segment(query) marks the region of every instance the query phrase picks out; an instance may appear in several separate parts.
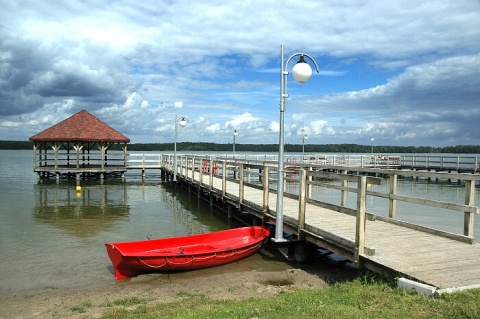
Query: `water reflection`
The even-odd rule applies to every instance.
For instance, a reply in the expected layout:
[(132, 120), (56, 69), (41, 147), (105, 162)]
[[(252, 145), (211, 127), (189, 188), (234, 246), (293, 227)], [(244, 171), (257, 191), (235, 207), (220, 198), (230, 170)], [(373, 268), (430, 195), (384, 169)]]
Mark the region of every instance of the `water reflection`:
[(161, 192), (161, 199), (173, 214), (175, 224), (180, 226), (190, 234), (199, 234), (222, 230), (228, 228), (241, 226), (226, 218), (225, 215), (214, 209), (206, 202), (198, 199), (196, 195), (188, 191), (179, 189), (179, 186), (175, 186), (174, 184), (166, 184), (163, 192)]
[(2, 198), (0, 232), (0, 295), (30, 290), (53, 289), (100, 286), (111, 284), (114, 280), (110, 269), (111, 265), (105, 250), (104, 243), (109, 242), (141, 240), (151, 237), (168, 237), (221, 230), (228, 227), (227, 217), (210, 206), (208, 202), (198, 200), (197, 196), (159, 179), (143, 179), (130, 176), (125, 180), (105, 180), (102, 184), (97, 180), (81, 181), (82, 193), (77, 193), (75, 180), (59, 180), (35, 181), (15, 192), (6, 187), (11, 193), (0, 192)]
[(34, 202), (33, 213), (35, 221), (48, 224), (61, 229), (71, 235), (78, 237), (88, 237), (93, 236), (99, 232), (110, 229), (115, 227), (117, 221), (124, 219), (129, 215), (130, 207), (127, 202), (127, 187), (125, 183), (93, 184), (84, 186), (81, 191), (77, 191), (71, 183), (42, 182), (34, 185)]

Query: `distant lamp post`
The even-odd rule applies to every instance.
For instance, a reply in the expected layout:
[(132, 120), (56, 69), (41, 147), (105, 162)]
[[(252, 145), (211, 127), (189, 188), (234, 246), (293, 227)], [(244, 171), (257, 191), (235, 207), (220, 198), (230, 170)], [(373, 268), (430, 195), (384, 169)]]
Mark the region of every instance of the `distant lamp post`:
[(238, 136), (238, 131), (235, 129), (233, 132), (233, 154), (235, 154), (235, 146), (236, 136)]
[(273, 240), (276, 242), (282, 242), (286, 241), (283, 237), (283, 214), (284, 168), (284, 114), (286, 107), (288, 95), (287, 90), (288, 65), (293, 57), (300, 56), (299, 60), (292, 69), (292, 75), (295, 80), (300, 83), (308, 82), (312, 75), (312, 69), (309, 64), (305, 62), (305, 57), (309, 58), (315, 66), (317, 72), (319, 72), (318, 65), (312, 57), (304, 53), (296, 53), (288, 58), (284, 65), (284, 46), (281, 44), (281, 55), (280, 100), (280, 121), (279, 144), (278, 167), (277, 204), (276, 202), (276, 222), (275, 237)]
[(177, 145), (178, 129), (179, 124), (180, 126), (181, 127), (185, 127), (188, 123), (189, 122), (188, 118), (187, 118), (183, 116), (178, 119), (176, 113), (175, 118), (175, 126), (174, 145), (174, 172), (173, 181), (176, 182), (177, 180)]
[(375, 140), (372, 136), (371, 141), (371, 153), (373, 157), (373, 153), (374, 141)]
[(305, 147), (305, 140), (308, 139), (308, 134), (304, 133), (306, 134), (303, 134), (302, 143), (302, 163), (304, 159)]

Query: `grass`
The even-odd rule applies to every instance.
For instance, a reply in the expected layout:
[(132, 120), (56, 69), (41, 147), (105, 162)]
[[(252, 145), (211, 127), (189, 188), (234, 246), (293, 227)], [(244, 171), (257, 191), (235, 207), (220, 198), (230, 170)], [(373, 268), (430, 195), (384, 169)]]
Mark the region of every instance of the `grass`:
[[(271, 297), (242, 299), (238, 300), (213, 300), (204, 295), (182, 293), (179, 301), (148, 305), (145, 300), (134, 300), (112, 303), (115, 307), (107, 309), (103, 315), (102, 319), (119, 318), (134, 318), (139, 319), (162, 318), (193, 318), (197, 319), (230, 318), (264, 318), (268, 319), (293, 318), (458, 318), (466, 319), (471, 318), (480, 318), (480, 289), (471, 290), (452, 294), (446, 294), (436, 298), (415, 294), (408, 294), (405, 290), (397, 288), (394, 283), (372, 277), (363, 276), (347, 282), (337, 283), (327, 288), (318, 289), (300, 288), (296, 289), (292, 292), (278, 294)], [(132, 308), (132, 302), (138, 305)], [(130, 307), (118, 306), (124, 304)]]
[(113, 301), (109, 301), (105, 302), (104, 306), (107, 307), (120, 306), (125, 307), (134, 306), (139, 304), (143, 304), (148, 302), (148, 300), (139, 298), (137, 297), (128, 297), (130, 298), (126, 298)]
[(83, 302), (80, 304), (72, 307), (69, 309), (73, 312), (81, 313), (85, 313), (87, 309), (87, 308), (91, 308), (93, 305), (89, 302)]

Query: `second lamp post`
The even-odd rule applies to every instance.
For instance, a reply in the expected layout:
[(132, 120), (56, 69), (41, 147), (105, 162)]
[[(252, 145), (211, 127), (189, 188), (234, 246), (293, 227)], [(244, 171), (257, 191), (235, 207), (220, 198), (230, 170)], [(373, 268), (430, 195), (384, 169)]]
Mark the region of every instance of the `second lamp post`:
[(188, 123), (189, 122), (188, 118), (187, 118), (183, 116), (178, 119), (176, 113), (175, 118), (175, 125), (174, 144), (174, 172), (173, 181), (176, 182), (177, 180), (177, 143), (178, 129), (178, 125), (182, 126), (180, 127), (185, 127)]
[(233, 132), (233, 155), (235, 155), (235, 146), (236, 136), (238, 136), (238, 131), (235, 129)]
[(305, 147), (305, 140), (308, 139), (308, 134), (304, 133), (303, 135), (302, 142), (302, 158), (301, 162), (303, 163), (304, 159)]

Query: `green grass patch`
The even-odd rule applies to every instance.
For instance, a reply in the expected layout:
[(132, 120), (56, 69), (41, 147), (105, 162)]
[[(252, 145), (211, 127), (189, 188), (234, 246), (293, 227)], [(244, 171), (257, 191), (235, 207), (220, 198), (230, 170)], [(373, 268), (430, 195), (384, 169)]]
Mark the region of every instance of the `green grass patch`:
[(136, 297), (131, 297), (127, 298), (110, 301), (106, 301), (104, 304), (105, 307), (109, 307), (120, 306), (128, 307), (141, 304), (144, 304), (148, 302), (148, 301), (149, 300)]
[(82, 302), (81, 304), (73, 306), (69, 309), (73, 312), (80, 313), (85, 313), (87, 308), (93, 307), (91, 306), (93, 305), (89, 302)]
[(145, 305), (132, 310), (117, 307), (106, 312), (102, 318), (135, 318), (139, 319), (160, 318), (193, 318), (197, 319), (230, 318), (263, 318), (267, 319), (296, 318), (444, 318), (480, 318), (480, 289), (473, 290), (446, 295), (435, 298), (416, 294), (408, 294), (405, 290), (397, 288), (390, 282), (364, 276), (351, 281), (335, 284), (329, 287), (320, 289), (304, 288), (263, 298), (253, 298), (238, 300), (212, 300), (207, 297), (186, 293), (181, 293), (181, 300), (175, 302), (156, 304), (151, 306)]
[(190, 292), (183, 291), (176, 294), (176, 296), (180, 298), (204, 298), (206, 297), (202, 294), (198, 294)]

